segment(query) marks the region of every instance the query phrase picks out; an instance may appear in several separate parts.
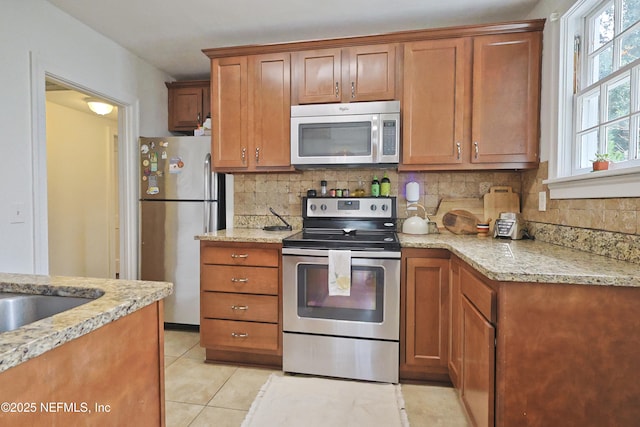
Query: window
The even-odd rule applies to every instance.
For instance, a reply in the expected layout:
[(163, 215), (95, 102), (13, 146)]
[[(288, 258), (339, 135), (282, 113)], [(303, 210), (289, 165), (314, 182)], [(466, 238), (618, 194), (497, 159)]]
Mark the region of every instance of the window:
[(607, 0), (599, 3), (584, 19), (582, 34), (576, 35), (575, 43), (578, 66), (576, 70), (576, 90), (574, 112), (574, 138), (572, 175), (590, 170), (595, 153), (608, 153), (612, 161), (616, 162), (618, 167), (633, 166), (640, 158), (640, 80), (640, 0)]
[[(558, 152), (548, 182), (553, 198), (554, 188), (574, 189), (555, 194), (561, 198), (605, 197), (640, 197), (638, 181), (640, 174), (640, 0), (578, 0), (560, 21), (559, 49), (560, 53), (558, 100)], [(596, 153), (607, 153), (613, 163), (612, 170), (589, 175)], [(609, 188), (602, 194), (589, 192), (589, 187), (595, 183), (602, 189)], [(623, 185), (611, 192), (612, 186)], [(612, 175), (616, 178), (605, 183)]]

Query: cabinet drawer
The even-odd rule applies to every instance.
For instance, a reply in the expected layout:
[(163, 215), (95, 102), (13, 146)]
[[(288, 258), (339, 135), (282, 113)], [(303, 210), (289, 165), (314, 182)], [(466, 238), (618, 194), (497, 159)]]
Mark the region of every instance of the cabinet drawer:
[(496, 303), (496, 292), (486, 285), (477, 277), (465, 268), (460, 269), (460, 285), (461, 291), (486, 319), (493, 323), (497, 322)]
[(201, 284), (202, 290), (211, 291), (264, 294), (274, 295), (278, 295), (279, 271), (277, 268), (255, 267), (242, 267), (218, 265), (203, 265), (201, 275)]
[(279, 251), (275, 249), (247, 248), (239, 247), (203, 247), (201, 255), (201, 259), (204, 264), (246, 265), (247, 266), (265, 266), (278, 267), (280, 258)]
[(256, 295), (230, 293), (202, 292), (202, 317), (207, 318), (264, 322), (278, 323), (278, 296)]
[(278, 347), (278, 324), (223, 320), (203, 319), (200, 330), (202, 346), (210, 348), (222, 347), (258, 350), (268, 350), (277, 351)]

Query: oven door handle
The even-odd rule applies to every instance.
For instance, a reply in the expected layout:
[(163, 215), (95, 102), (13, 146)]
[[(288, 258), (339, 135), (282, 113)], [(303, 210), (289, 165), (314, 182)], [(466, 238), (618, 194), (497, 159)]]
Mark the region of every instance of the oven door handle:
[[(393, 259), (401, 259), (401, 252), (397, 251), (386, 251), (382, 250), (376, 251), (366, 250), (364, 251), (359, 250), (351, 252), (351, 257), (354, 258)], [(282, 248), (282, 255), (307, 256), (328, 257), (328, 249), (313, 249), (291, 248)]]

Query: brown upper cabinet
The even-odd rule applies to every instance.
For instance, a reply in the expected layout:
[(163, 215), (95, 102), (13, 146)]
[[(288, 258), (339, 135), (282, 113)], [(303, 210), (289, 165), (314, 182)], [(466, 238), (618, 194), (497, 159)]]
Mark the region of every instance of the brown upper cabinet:
[(539, 160), (539, 125), (541, 42), (544, 19), (503, 23), (409, 31), (368, 36), (262, 45), (235, 46), (203, 50), (212, 62), (212, 134), (214, 167), (227, 172), (290, 171), (290, 106), (300, 104), (376, 101), (400, 99), (402, 103), (402, 159), (398, 170), (472, 170), (537, 168)]
[(212, 126), (212, 149), (213, 165), (216, 170), (223, 172), (252, 172), (272, 170), (290, 170), (290, 55), (286, 53), (219, 58), (212, 59), (212, 105), (213, 109)]
[(295, 52), (292, 57), (293, 77), (293, 104), (329, 103), (392, 100), (396, 98), (396, 44), (381, 44), (383, 45), (359, 46), (347, 48), (319, 49), (315, 50)]
[(493, 35), (474, 38), (472, 112), (472, 126), (471, 131), (472, 151), (471, 162), (477, 164), (504, 163), (517, 163), (537, 165), (539, 140), (540, 73), (541, 63), (541, 41), (542, 33), (532, 33)]
[(165, 83), (168, 89), (168, 129), (172, 132), (192, 133), (198, 126), (202, 124), (211, 111), (210, 92), (210, 80), (198, 80), (193, 81), (169, 82)]
[(541, 44), (541, 31), (422, 41), (406, 43), (404, 47), (403, 150), (401, 170), (490, 169), (534, 168), (538, 165)]

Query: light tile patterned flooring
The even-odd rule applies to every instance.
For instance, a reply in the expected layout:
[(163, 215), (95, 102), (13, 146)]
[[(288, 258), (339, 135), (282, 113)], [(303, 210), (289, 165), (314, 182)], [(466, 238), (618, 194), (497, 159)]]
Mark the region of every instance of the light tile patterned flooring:
[[(267, 369), (240, 367), (219, 364), (204, 364), (205, 350), (199, 347), (199, 334), (195, 332), (165, 330), (165, 375), (166, 421), (167, 427), (187, 426), (192, 427), (240, 427), (258, 391), (272, 373), (281, 371)], [(411, 427), (458, 427), (469, 426), (454, 390), (447, 387), (407, 384), (402, 384), (402, 391), (409, 420)]]

